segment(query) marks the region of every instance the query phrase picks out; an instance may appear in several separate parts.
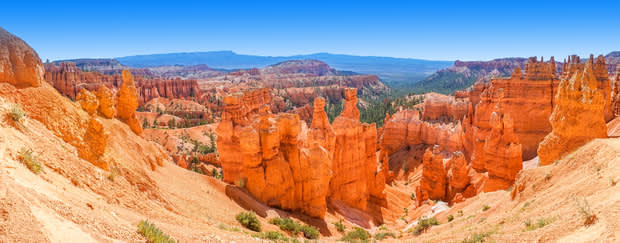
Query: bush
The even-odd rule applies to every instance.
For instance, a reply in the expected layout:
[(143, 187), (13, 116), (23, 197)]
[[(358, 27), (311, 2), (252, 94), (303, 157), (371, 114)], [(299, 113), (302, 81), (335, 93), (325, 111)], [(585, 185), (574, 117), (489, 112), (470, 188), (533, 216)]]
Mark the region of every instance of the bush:
[(138, 232), (141, 234), (151, 242), (154, 243), (178, 243), (178, 241), (177, 241), (171, 237), (165, 234), (158, 228), (153, 224), (152, 224), (147, 221), (143, 220), (138, 225)]
[(388, 237), (396, 238), (396, 235), (394, 233), (390, 232), (381, 232), (376, 234), (375, 233), (374, 239), (378, 240), (380, 240), (378, 241), (383, 240)]
[(25, 115), (26, 114), (21, 105), (17, 104), (13, 104), (10, 108), (9, 114), (13, 121), (18, 122), (18, 123), (22, 121), (21, 120)]
[(368, 240), (371, 236), (367, 231), (359, 227), (354, 227), (354, 230), (350, 232), (348, 232), (345, 236), (340, 239), (342, 241), (351, 242), (355, 242), (359, 240), (364, 241)]
[(269, 223), (279, 226), (280, 229), (286, 231), (291, 232), (292, 235), (296, 236), (300, 232), (302, 232), (304, 236), (309, 239), (314, 239), (318, 238), (319, 234), (318, 229), (312, 226), (307, 225), (303, 225), (296, 222), (289, 218), (272, 218)]
[(454, 217), (453, 215), (448, 215), (447, 220), (448, 218), (448, 222), (449, 222), (453, 221)]
[(490, 233), (474, 233), (474, 234), (467, 238), (461, 241), (461, 243), (481, 243), (486, 241), (486, 238), (490, 236), (492, 234)]
[(422, 218), (418, 219), (418, 223), (416, 227), (413, 230), (413, 234), (415, 235), (419, 235), (424, 232), (428, 230), (432, 225), (439, 225), (439, 224), (435, 217), (427, 219), (428, 218)]
[(415, 192), (412, 192), (410, 196), (410, 198), (413, 202), (416, 198)]
[(488, 210), (489, 208), (490, 210), (490, 206), (486, 205), (483, 205), (482, 212), (483, 210), (483, 212)]
[(342, 219), (339, 219), (339, 221), (334, 223), (333, 224), (339, 232), (345, 232), (346, 228), (346, 226), (342, 223)]
[(530, 219), (526, 220), (524, 223), (525, 226), (527, 231), (532, 231), (546, 226), (554, 221), (553, 219), (541, 218), (537, 220), (535, 224), (532, 224)]
[(236, 181), (236, 185), (240, 188), (245, 188), (245, 183), (246, 183), (244, 178), (241, 178)]
[(575, 196), (572, 196), (576, 203), (576, 206), (578, 210), (584, 219), (584, 225), (587, 226), (594, 224), (597, 220), (597, 216), (593, 213), (589, 205), (589, 204), (585, 198), (581, 201)]
[(308, 238), (309, 239), (317, 239), (319, 235), (319, 231), (316, 227), (308, 225), (303, 225), (300, 230), (303, 232), (304, 237)]
[(263, 232), (252, 234), (253, 237), (270, 240), (276, 242), (287, 242), (289, 241), (288, 237), (287, 237), (281, 233), (276, 231), (265, 231), (267, 232)]
[(41, 164), (36, 158), (32, 150), (24, 148), (23, 147), (19, 153), (18, 158), (23, 164), (25, 164), (28, 168), (28, 169), (32, 171), (33, 173), (38, 174), (40, 173), (42, 169), (42, 165)]
[(235, 219), (245, 227), (249, 229), (258, 232), (262, 231), (261, 230), (261, 226), (260, 222), (253, 211), (247, 211), (246, 212), (242, 212), (236, 215)]

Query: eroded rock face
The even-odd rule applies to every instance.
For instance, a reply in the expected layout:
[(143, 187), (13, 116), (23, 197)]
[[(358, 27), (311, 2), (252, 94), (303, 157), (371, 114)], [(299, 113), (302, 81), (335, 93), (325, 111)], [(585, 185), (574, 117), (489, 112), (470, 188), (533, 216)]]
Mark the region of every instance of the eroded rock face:
[(460, 94), (460, 96), (450, 96), (434, 93), (429, 93), (425, 95), (424, 102), (424, 110), (422, 114), (422, 120), (434, 120), (448, 122), (460, 120), (467, 114), (469, 101), (462, 98), (463, 94)]
[(81, 105), (82, 109), (86, 111), (90, 116), (94, 115), (97, 111), (99, 107), (99, 103), (96, 96), (89, 91), (85, 89), (81, 89), (76, 98), (76, 101)]
[(419, 193), (416, 196), (422, 201), (429, 199), (434, 200), (445, 200), (448, 182), (444, 164), (444, 159), (439, 148), (436, 144), (433, 148), (428, 148), (424, 154), (423, 163), (422, 177), (420, 181)]
[(620, 65), (618, 65), (614, 76), (613, 77), (612, 82), (613, 86), (612, 101), (612, 111), (614, 116), (620, 116)]
[(0, 28), (0, 82), (6, 82), (11, 84), (18, 88), (35, 87), (39, 87), (43, 79), (44, 71), (41, 61), (37, 53), (27, 44), (19, 38), (11, 34), (2, 28)]
[(482, 155), (475, 159), (480, 161), (484, 164), (484, 168), (488, 173), (488, 179), (483, 190), (488, 192), (492, 191), (508, 189), (513, 183), (517, 174), (522, 168), (522, 148), (514, 132), (514, 125), (510, 114), (504, 113), (501, 103), (502, 95), (500, 91), (500, 102), (495, 106), (495, 110), (491, 115), (489, 122), (492, 130), (486, 138), (482, 151)]
[(607, 129), (605, 121), (605, 98), (604, 91), (598, 89), (598, 81), (594, 69), (594, 60), (590, 59), (582, 70), (575, 71), (571, 78), (561, 82), (555, 100), (556, 105), (549, 120), (553, 129), (552, 133), (546, 136), (538, 149), (538, 153), (541, 165), (547, 165), (560, 158), (567, 153), (595, 138), (602, 138), (607, 137), (606, 133)]
[(125, 70), (122, 72), (123, 83), (117, 94), (116, 99), (116, 103), (117, 117), (122, 121), (129, 125), (132, 130), (138, 135), (142, 133), (142, 127), (136, 116), (135, 112), (138, 107), (138, 98), (132, 74), (129, 71)]
[(104, 117), (110, 119), (115, 117), (116, 115), (115, 101), (114, 94), (112, 91), (105, 86), (100, 86), (98, 90), (97, 91), (96, 95), (99, 105), (98, 112)]
[[(514, 132), (522, 145), (523, 160), (528, 160), (536, 156), (536, 152), (538, 145), (551, 130), (548, 120), (554, 105), (553, 100), (555, 90), (559, 81), (555, 76), (555, 62), (552, 57), (550, 62), (539, 61), (535, 58), (530, 58), (526, 66), (525, 75), (522, 74), (521, 69), (516, 68), (510, 78), (504, 78), (492, 79), (490, 84), (476, 84), (471, 94), (473, 107), (471, 129), (472, 135), (471, 146), (473, 155), (482, 150), (485, 139), (491, 131), (490, 118), (495, 106), (500, 102), (500, 92), (502, 95), (501, 102), (504, 112), (512, 115), (514, 127)], [(474, 165), (477, 170), (484, 171), (482, 167)], [(475, 97), (480, 102), (474, 102)]]
[(322, 218), (327, 210), (327, 198), (342, 201), (355, 208), (366, 209), (368, 201), (384, 199), (383, 190), (385, 186), (384, 172), (378, 169), (376, 154), (376, 129), (374, 124), (361, 124), (358, 119), (349, 118), (360, 112), (355, 108), (356, 90), (350, 91), (348, 116), (340, 116), (332, 128), (324, 111), (325, 101), (322, 97), (314, 100), (313, 119), (309, 129), (297, 114), (289, 113), (270, 114), (270, 93), (265, 88), (251, 91), (231, 95), (225, 98), (225, 108), (222, 121), (217, 128), (218, 138), (217, 143), (224, 175), (224, 181), (244, 185), (253, 196), (266, 204), (284, 209), (299, 211), (311, 216)]
[(108, 163), (102, 159), (106, 149), (108, 137), (101, 122), (94, 118), (90, 119), (90, 120), (84, 136), (84, 146), (78, 149), (78, 155), (101, 169), (108, 170)]
[(329, 128), (322, 127), (321, 117), (326, 115), (322, 109), (313, 115), (317, 121), (310, 136), (304, 122), (300, 120), (298, 115), (283, 113), (276, 115), (270, 114), (268, 104), (270, 99), (268, 90), (260, 89), (240, 94), (236, 94), (225, 98), (226, 107), (223, 113), (225, 117), (217, 128), (218, 138), (217, 143), (224, 175), (224, 180), (230, 183), (243, 184), (253, 196), (271, 206), (279, 207), (283, 209), (299, 211), (311, 216), (322, 218), (326, 211), (326, 199), (330, 179), (332, 175), (331, 168), (331, 154), (322, 145), (333, 144), (334, 138), (333, 131)]
[[(336, 136), (336, 143), (332, 168), (334, 174), (330, 183), (330, 198), (342, 201), (351, 206), (366, 211), (369, 198), (373, 196), (380, 198), (384, 196), (373, 194), (373, 186), (377, 177), (384, 178), (383, 171), (378, 172), (376, 149), (376, 124), (362, 124), (359, 120), (360, 113), (356, 106), (357, 100), (357, 89), (349, 88), (345, 90), (345, 106), (343, 112), (334, 121), (332, 125)], [(377, 193), (382, 194), (382, 187), (374, 190)]]

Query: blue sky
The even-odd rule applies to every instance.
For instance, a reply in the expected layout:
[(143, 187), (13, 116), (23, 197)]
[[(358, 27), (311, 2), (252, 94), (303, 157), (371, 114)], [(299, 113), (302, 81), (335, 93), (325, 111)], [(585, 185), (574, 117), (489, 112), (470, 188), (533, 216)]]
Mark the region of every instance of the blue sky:
[(262, 55), (287, 55), (323, 52), (346, 54), (403, 57), (439, 60), (486, 60), (502, 57), (555, 56), (558, 60), (569, 54), (603, 54), (620, 49), (620, 2), (613, 1), (419, 1), (253, 1), (83, 1), (17, 1), (3, 2), (0, 11), (0, 26), (24, 39), (38, 52), (41, 58), (51, 60), (86, 57), (115, 57), (140, 54), (201, 51), (232, 50), (238, 53)]

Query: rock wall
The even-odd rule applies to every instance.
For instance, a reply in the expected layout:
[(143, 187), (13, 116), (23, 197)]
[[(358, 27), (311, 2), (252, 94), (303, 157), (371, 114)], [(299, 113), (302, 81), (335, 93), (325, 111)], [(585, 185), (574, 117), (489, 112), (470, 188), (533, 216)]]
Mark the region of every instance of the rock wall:
[(299, 211), (311, 216), (322, 218), (325, 214), (327, 207), (327, 198), (342, 201), (353, 207), (366, 210), (368, 201), (375, 199), (384, 199), (383, 190), (385, 183), (383, 173), (377, 165), (376, 150), (376, 130), (374, 125), (359, 123), (359, 111), (354, 107), (357, 100), (355, 88), (345, 92), (348, 106), (333, 127), (329, 124), (324, 108), (325, 102), (323, 98), (315, 98), (312, 122), (309, 129), (297, 114), (287, 113), (272, 114), (269, 109), (270, 93), (268, 89), (259, 89), (231, 95), (224, 99), (225, 107), (222, 120), (217, 129), (218, 136), (217, 143), (225, 181), (245, 187), (255, 198), (269, 205), (288, 210)]
[[(104, 86), (114, 91), (120, 89), (122, 82), (122, 75), (118, 74), (107, 75), (95, 71), (89, 72), (84, 72), (72, 62), (62, 62), (57, 65), (54, 63), (45, 63), (45, 80), (52, 85), (62, 94), (74, 100), (81, 89), (87, 89), (90, 91), (96, 91), (99, 87)], [(179, 78), (175, 79), (146, 78), (142, 76), (137, 76), (135, 80), (135, 86), (139, 96), (138, 103), (141, 107), (147, 102), (152, 99), (160, 97), (187, 99), (194, 97), (200, 99), (202, 92), (198, 85), (197, 80), (192, 79), (184, 80)]]
[(478, 94), (479, 103), (473, 103), (473, 109), (471, 129), (472, 135), (472, 154), (483, 149), (483, 142), (491, 131), (490, 119), (496, 105), (500, 100), (499, 94), (502, 93), (501, 104), (505, 112), (512, 115), (514, 126), (514, 132), (523, 147), (523, 159), (528, 160), (536, 156), (536, 152), (538, 145), (551, 130), (548, 120), (554, 105), (553, 100), (555, 88), (559, 82), (555, 77), (555, 67), (553, 59), (549, 62), (538, 61), (534, 58), (530, 58), (526, 66), (525, 75), (522, 74), (521, 69), (516, 68), (510, 78), (492, 79), (489, 85), (478, 84), (471, 93), (473, 102)]
[(605, 113), (606, 99), (604, 94), (606, 91), (599, 90), (599, 80), (596, 75), (597, 71), (594, 69), (595, 63), (592, 57), (585, 65), (583, 69), (577, 69), (570, 79), (562, 80), (558, 89), (558, 93), (555, 98), (556, 105), (549, 120), (553, 129), (552, 133), (546, 136), (538, 149), (538, 153), (541, 165), (547, 165), (560, 158), (565, 154), (583, 145), (594, 138), (602, 138), (607, 137), (607, 128), (605, 120)]

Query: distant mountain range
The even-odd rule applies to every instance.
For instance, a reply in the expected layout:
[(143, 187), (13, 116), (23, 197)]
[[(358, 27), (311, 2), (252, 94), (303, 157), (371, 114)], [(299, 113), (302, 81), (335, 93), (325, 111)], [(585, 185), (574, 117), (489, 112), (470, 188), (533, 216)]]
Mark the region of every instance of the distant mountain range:
[(141, 55), (114, 58), (122, 64), (131, 67), (146, 67), (180, 65), (186, 66), (191, 65), (205, 64), (214, 69), (240, 69), (259, 68), (290, 60), (314, 59), (327, 63), (329, 66), (338, 70), (349, 71), (365, 74), (376, 74), (384, 81), (388, 83), (395, 82), (399, 82), (414, 83), (427, 77), (437, 71), (448, 67), (452, 65), (453, 61), (436, 61), (417, 59), (370, 56), (360, 56), (324, 53), (319, 53), (306, 55), (284, 56), (263, 56), (238, 54), (231, 51), (213, 51), (209, 52), (196, 52)]

